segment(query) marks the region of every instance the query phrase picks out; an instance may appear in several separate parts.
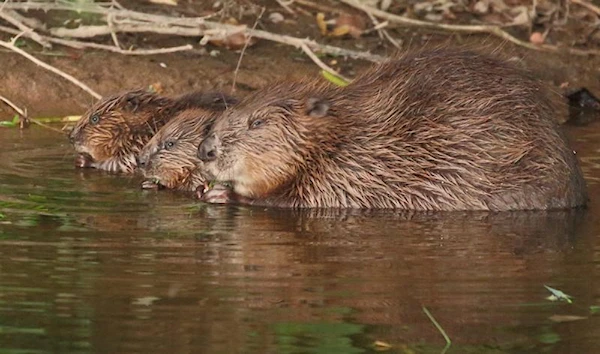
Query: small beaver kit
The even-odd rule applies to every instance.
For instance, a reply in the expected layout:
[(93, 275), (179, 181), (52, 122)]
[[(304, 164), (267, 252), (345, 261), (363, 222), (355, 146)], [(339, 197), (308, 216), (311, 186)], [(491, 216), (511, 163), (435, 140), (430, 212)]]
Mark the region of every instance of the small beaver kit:
[(561, 96), (509, 63), (481, 54), (459, 50), (435, 50), (414, 53), (377, 65), (343, 88), (313, 82), (281, 83), (255, 92), (230, 109), (216, 122), (209, 135), (197, 149), (209, 179), (229, 183), (232, 190), (220, 187), (198, 192), (203, 200), (215, 203), (235, 201), (256, 205), (301, 208), (387, 208), (411, 210), (513, 210), (570, 208), (585, 205), (587, 201), (586, 186), (576, 158), (557, 122), (566, 111)]
[(131, 173), (136, 167), (136, 158), (142, 148), (159, 129), (178, 113), (191, 108), (198, 108), (211, 112), (224, 110), (234, 99), (221, 93), (192, 92), (178, 97), (168, 97), (142, 90), (133, 90), (104, 98), (85, 113), (70, 134), (69, 139), (79, 154), (76, 160), (76, 167), (90, 167), (115, 172), (122, 172)]
[(144, 147), (139, 155), (138, 166), (143, 172), (146, 179), (142, 184), (142, 188), (147, 189), (164, 187), (184, 191), (193, 191), (200, 186), (204, 186), (205, 180), (201, 172), (202, 164), (196, 153), (198, 146), (206, 136), (211, 126), (220, 113), (207, 111), (202, 109), (190, 109), (184, 111), (167, 123), (164, 127), (160, 129)]

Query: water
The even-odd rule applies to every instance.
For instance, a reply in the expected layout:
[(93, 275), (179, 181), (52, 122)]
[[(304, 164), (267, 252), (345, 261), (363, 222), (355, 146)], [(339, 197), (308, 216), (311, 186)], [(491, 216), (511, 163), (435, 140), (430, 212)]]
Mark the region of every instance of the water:
[[(391, 345), (388, 353), (441, 353), (446, 343), (423, 309), (428, 309), (453, 342), (447, 353), (600, 353), (600, 314), (591, 313), (600, 305), (600, 249), (597, 217), (600, 200), (600, 136), (597, 125), (569, 130), (582, 161), (593, 201), (586, 211), (488, 213), (298, 212), (257, 208), (202, 205), (184, 194), (140, 190), (140, 177), (129, 177), (73, 168), (73, 152), (63, 136), (35, 127), (26, 131), (0, 128), (0, 353), (370, 353), (386, 347), (373, 345), (378, 341)], [(573, 304), (547, 301), (546, 284), (573, 296)]]

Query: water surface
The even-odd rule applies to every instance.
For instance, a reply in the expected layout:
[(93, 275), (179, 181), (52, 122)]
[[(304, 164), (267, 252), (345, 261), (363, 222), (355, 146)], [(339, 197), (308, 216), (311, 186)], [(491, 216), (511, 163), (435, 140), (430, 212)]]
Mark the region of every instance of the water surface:
[[(600, 201), (600, 128), (599, 124), (569, 129), (569, 133), (580, 156), (593, 199), (588, 210), (561, 212), (470, 213), (325, 212), (299, 212), (248, 207), (203, 205), (184, 194), (140, 190), (140, 178), (73, 168), (74, 154), (63, 136), (35, 127), (26, 131), (0, 128), (0, 353), (376, 353), (376, 340), (390, 345), (389, 353), (441, 353), (445, 340), (422, 309), (427, 308), (454, 342), (447, 353), (600, 353), (600, 314), (591, 313), (600, 305), (600, 255), (598, 220)], [(545, 283), (575, 297), (573, 304), (548, 301)]]

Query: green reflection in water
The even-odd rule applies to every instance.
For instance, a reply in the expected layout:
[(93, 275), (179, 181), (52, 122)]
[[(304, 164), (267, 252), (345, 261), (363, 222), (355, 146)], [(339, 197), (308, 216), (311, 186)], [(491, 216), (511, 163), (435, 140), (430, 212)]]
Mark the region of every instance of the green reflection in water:
[(0, 334), (26, 334), (41, 335), (45, 335), (46, 333), (45, 329), (41, 328), (29, 328), (19, 327), (1, 326), (0, 324)]
[(346, 323), (280, 323), (274, 325), (277, 338), (278, 352), (283, 354), (294, 353), (345, 353), (349, 354), (356, 353), (364, 353), (363, 349), (354, 346), (350, 337), (363, 332), (364, 326), (362, 325)]

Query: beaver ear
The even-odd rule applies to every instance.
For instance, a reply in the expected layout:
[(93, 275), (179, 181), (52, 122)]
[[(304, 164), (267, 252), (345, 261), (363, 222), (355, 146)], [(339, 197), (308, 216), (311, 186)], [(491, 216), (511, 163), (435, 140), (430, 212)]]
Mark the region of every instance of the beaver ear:
[(140, 101), (139, 97), (134, 96), (130, 96), (126, 98), (126, 101), (125, 105), (126, 109), (131, 112), (135, 112), (139, 107), (140, 105)]
[(329, 111), (330, 105), (329, 101), (325, 99), (314, 97), (309, 97), (306, 102), (306, 115), (313, 117), (319, 117), (317, 118), (323, 117), (327, 115)]

